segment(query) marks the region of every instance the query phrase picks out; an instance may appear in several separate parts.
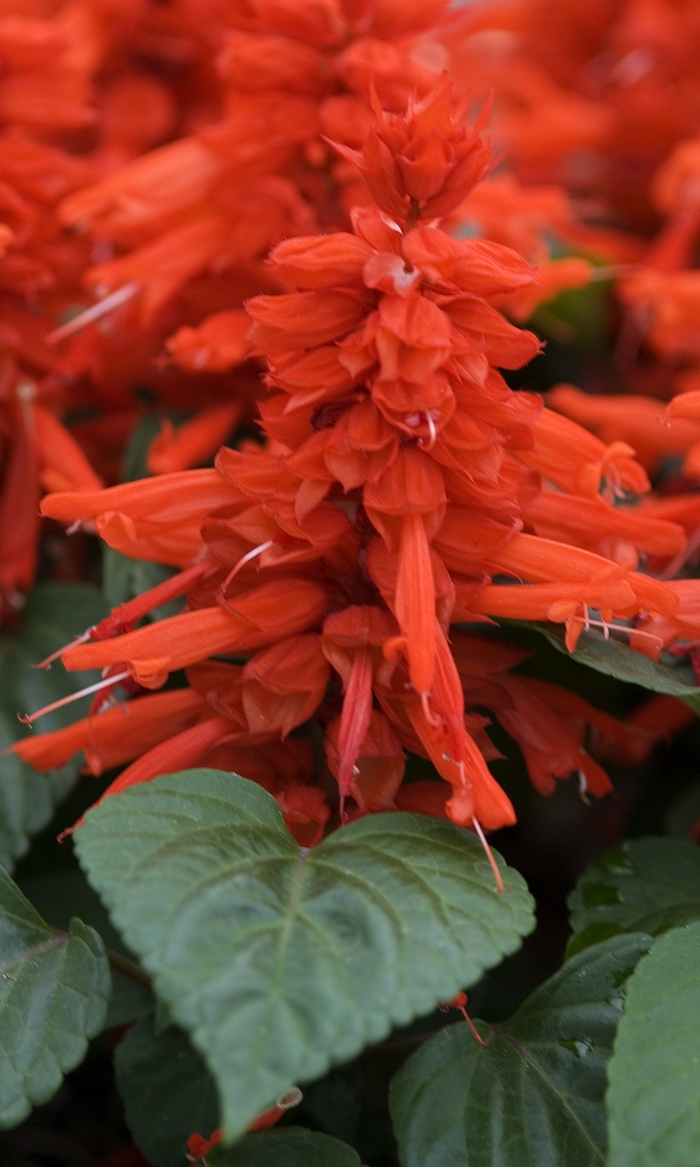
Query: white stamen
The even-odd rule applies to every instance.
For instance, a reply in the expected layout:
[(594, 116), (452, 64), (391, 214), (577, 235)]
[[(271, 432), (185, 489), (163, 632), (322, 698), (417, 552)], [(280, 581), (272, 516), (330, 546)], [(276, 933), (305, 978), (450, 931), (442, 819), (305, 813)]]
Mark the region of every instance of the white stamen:
[(219, 588), (219, 592), (224, 595), (227, 588), (232, 580), (245, 565), (273, 545), (273, 540), (267, 540), (241, 557)]
[[(609, 639), (611, 631), (623, 632), (631, 635), (642, 636), (655, 641), (661, 646), (663, 642), (660, 637), (656, 636), (641, 629), (619, 624), (613, 622), (609, 623), (592, 619), (589, 617), (585, 618), (578, 616), (570, 618), (584, 624), (584, 630), (588, 631), (593, 627), (600, 628), (603, 630), (605, 639)], [(585, 604), (583, 608), (588, 608)]]
[(585, 775), (583, 771), (579, 769), (578, 773), (579, 781), (579, 793), (582, 800), (586, 805), (590, 805), (590, 800), (588, 796), (588, 788)]
[(17, 714), (18, 719), (24, 724), (29, 724), (46, 714), (80, 699), (84, 696), (116, 684), (131, 676), (127, 670), (115, 676), (110, 676), (94, 684), (58, 700), (29, 715)]
[(136, 282), (130, 282), (106, 296), (89, 308), (80, 313), (65, 324), (54, 330), (46, 336), (46, 341), (49, 345), (57, 343), (79, 331), (89, 324), (94, 322), (129, 300), (140, 290), (140, 285)]
[(500, 871), (497, 865), (494, 857), (480, 824), (476, 818), (472, 816), (472, 822), (493, 872), (496, 883), (496, 889), (499, 894), (504, 893), (505, 891)]

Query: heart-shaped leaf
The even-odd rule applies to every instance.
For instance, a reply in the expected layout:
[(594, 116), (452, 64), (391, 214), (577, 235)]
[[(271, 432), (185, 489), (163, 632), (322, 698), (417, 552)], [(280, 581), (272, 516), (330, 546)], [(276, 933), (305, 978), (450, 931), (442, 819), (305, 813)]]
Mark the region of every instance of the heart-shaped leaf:
[(527, 999), (512, 1019), (501, 1027), (476, 1023), (488, 1046), (480, 1047), (464, 1021), (442, 1029), (411, 1056), (392, 1083), (390, 1101), (402, 1167), (532, 1167), (601, 1167), (605, 1160), (605, 1069), (622, 1009), (626, 980), (652, 942), (650, 937), (640, 934), (612, 938), (573, 958)]
[[(86, 714), (89, 698), (46, 715), (30, 732), (17, 721), (17, 712), (32, 712), (99, 679), (99, 671), (67, 673), (59, 662), (49, 671), (33, 669), (33, 665), (107, 615), (107, 606), (95, 588), (85, 585), (42, 584), (29, 594), (18, 633), (3, 632), (0, 638), (0, 750), (10, 746), (21, 737), (57, 729)], [(71, 762), (57, 770), (45, 774), (37, 772), (13, 754), (0, 758), (0, 865), (11, 871), (14, 861), (27, 852), (30, 837), (42, 830), (52, 818), (55, 807), (73, 787), (79, 767), (77, 762)]]
[(34, 1105), (46, 1102), (59, 1088), (63, 1075), (83, 1061), (89, 1039), (101, 1031), (111, 988), (110, 973), (101, 939), (94, 930), (74, 917), (68, 933), (60, 933), (47, 926), (9, 877), (0, 869), (0, 1076), (0, 1127), (11, 1127), (22, 1121)]
[(402, 813), (368, 816), (334, 833), (311, 851), (299, 847), (287, 830), (275, 800), (258, 785), (230, 773), (203, 769), (165, 776), (111, 798), (89, 812), (75, 839), (80, 860), (128, 944), (155, 977), (155, 991), (169, 1004), (174, 1021), (190, 1033), (218, 1082), (227, 1136), (234, 1137), (290, 1085), (320, 1076), (332, 1062), (349, 1060), (368, 1042), (380, 1040), (393, 1026), (428, 1012), (516, 949), (533, 926), (532, 902), (521, 877), (508, 868), (503, 875), (508, 894), (496, 894), (492, 873), (475, 836), (442, 820)]
[(672, 930), (656, 941), (629, 981), (627, 997), (608, 1070), (610, 1085), (606, 1099), (609, 1113), (609, 1167), (694, 1167), (700, 1160), (700, 921)]
[(215, 1085), (202, 1060), (181, 1030), (170, 1026), (158, 1033), (152, 1014), (130, 1029), (115, 1051), (115, 1068), (117, 1085), (125, 1103), (126, 1119), (135, 1141), (152, 1167), (187, 1167), (186, 1140), (194, 1131), (208, 1137), (219, 1124), (219, 1110)]
[(295, 1127), (290, 1127), (282, 1130), (262, 1132), (250, 1135), (232, 1148), (216, 1147), (206, 1155), (206, 1167), (361, 1167), (359, 1156), (353, 1148), (337, 1139), (325, 1134)]
[(575, 934), (568, 948), (569, 955), (606, 936), (625, 932), (642, 931), (655, 935), (679, 924), (700, 918), (700, 852), (698, 848), (677, 839), (649, 837), (625, 842), (601, 855), (582, 875), (568, 901), (571, 912), (571, 925)]

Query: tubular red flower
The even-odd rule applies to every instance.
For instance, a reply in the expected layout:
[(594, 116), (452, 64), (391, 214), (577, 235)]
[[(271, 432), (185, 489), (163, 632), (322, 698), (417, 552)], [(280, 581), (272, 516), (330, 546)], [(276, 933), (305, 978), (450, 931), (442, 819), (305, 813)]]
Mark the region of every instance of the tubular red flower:
[(256, 649), (279, 638), (303, 630), (318, 621), (326, 606), (325, 592), (315, 584), (299, 579), (288, 579), (283, 582), (269, 582), (240, 595), (225, 610), (214, 608), (186, 612), (112, 639), (81, 645), (68, 650), (61, 659), (68, 670), (101, 667), (123, 661), (135, 680), (147, 688), (157, 688), (164, 684), (169, 672), (186, 667), (212, 654)]
[(404, 639), (403, 648), (408, 660), (411, 681), (422, 698), (427, 698), (431, 690), (435, 663), (435, 590), (428, 541), (422, 515), (408, 514), (404, 517), (399, 549), (395, 601), (395, 612)]
[(212, 717), (175, 735), (144, 753), (138, 760), (126, 768), (104, 792), (96, 805), (108, 797), (122, 792), (132, 786), (175, 771), (193, 766), (219, 741), (231, 731), (230, 721), (222, 717)]
[(82, 748), (91, 773), (98, 775), (149, 750), (165, 738), (182, 731), (203, 712), (204, 700), (198, 693), (189, 688), (141, 697), (126, 703), (121, 703), (95, 716), (85, 718), (63, 729), (23, 739), (15, 743), (13, 750), (22, 760), (45, 772), (63, 765)]

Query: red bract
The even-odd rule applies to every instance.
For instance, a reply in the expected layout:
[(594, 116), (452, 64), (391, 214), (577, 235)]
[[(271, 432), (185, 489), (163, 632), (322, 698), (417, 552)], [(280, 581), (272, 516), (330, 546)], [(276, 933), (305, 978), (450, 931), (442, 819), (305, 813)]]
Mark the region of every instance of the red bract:
[(340, 145), (336, 146), (342, 156), (355, 163), (366, 182), (376, 205), (402, 225), (408, 220), (432, 219), (444, 216), (461, 202), (470, 189), (486, 176), (492, 164), (492, 152), (480, 135), (488, 115), (483, 115), (472, 131), (462, 124), (468, 103), (455, 99), (452, 82), (444, 73), (438, 84), (420, 100), (412, 100), (406, 115), (386, 113), (373, 93), (373, 109), (378, 121), (359, 152)]

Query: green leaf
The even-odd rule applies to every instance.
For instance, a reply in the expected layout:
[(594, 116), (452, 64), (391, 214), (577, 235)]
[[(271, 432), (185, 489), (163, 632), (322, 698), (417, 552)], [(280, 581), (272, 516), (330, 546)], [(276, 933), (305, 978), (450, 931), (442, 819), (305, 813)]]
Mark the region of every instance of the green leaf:
[(608, 1070), (610, 1085), (606, 1099), (609, 1113), (609, 1167), (696, 1167), (700, 1159), (700, 921), (671, 931), (656, 942), (630, 979), (627, 997)]
[(533, 929), (532, 901), (518, 872), (504, 869), (508, 894), (497, 895), (491, 871), (475, 836), (444, 821), (405, 813), (370, 815), (336, 832), (310, 851), (299, 847), (286, 829), (276, 801), (257, 784), (226, 772), (203, 769), (163, 777), (135, 787), (89, 811), (75, 838), (79, 858), (128, 944), (155, 978), (155, 992), (169, 1004), (175, 1022), (190, 1033), (218, 1082), (227, 1136), (233, 1138), (292, 1084), (321, 1076), (331, 1063), (349, 1060), (367, 1043), (381, 1039), (391, 1027), (428, 1012), (519, 947), (521, 937)]
[[(131, 956), (110, 921), (102, 902), (90, 886), (83, 872), (79, 870), (53, 872), (49, 875), (34, 876), (18, 880), (21, 891), (49, 925), (60, 930), (68, 930), (71, 917), (77, 916), (96, 931), (108, 948), (128, 958)], [(112, 968), (112, 991), (103, 1028), (108, 1029), (132, 1023), (152, 1011), (154, 1007), (154, 995), (145, 987)]]
[[(38, 662), (104, 617), (108, 610), (97, 589), (86, 585), (41, 584), (28, 595), (19, 633), (4, 632), (0, 638), (0, 751), (21, 737), (55, 730), (86, 714), (90, 699), (86, 698), (45, 716), (31, 732), (18, 722), (16, 713), (34, 711), (99, 679), (99, 671), (67, 673), (58, 661), (49, 671), (31, 668)], [(0, 865), (8, 869), (28, 850), (30, 837), (41, 831), (53, 817), (55, 806), (72, 790), (80, 765), (74, 761), (45, 775), (37, 772), (14, 755), (0, 757)]]
[(115, 1055), (116, 1081), (125, 1104), (127, 1123), (135, 1141), (152, 1167), (186, 1167), (186, 1140), (193, 1132), (202, 1133), (207, 1138), (219, 1124), (219, 1111), (215, 1085), (202, 1060), (181, 1030), (170, 1026), (158, 1034), (152, 1014), (132, 1027), (117, 1048)]
[(105, 603), (97, 588), (89, 584), (44, 583), (36, 586), (28, 595), (22, 615), (23, 632), (19, 639), (31, 644), (36, 625), (36, 633), (42, 641), (45, 635), (55, 638), (57, 634), (75, 636), (107, 614)]
[(513, 1018), (501, 1027), (476, 1024), (488, 1047), (480, 1047), (464, 1021), (442, 1029), (409, 1058), (391, 1085), (390, 1102), (402, 1167), (560, 1167), (601, 1167), (605, 1158), (605, 1069), (622, 1009), (626, 981), (652, 938), (638, 934), (612, 938), (570, 960), (526, 1000)]
[(146, 1015), (153, 1006), (153, 995), (148, 989), (112, 968), (112, 992), (102, 1029), (107, 1030), (129, 1025)]
[(570, 924), (575, 934), (569, 946), (569, 954), (601, 939), (603, 934), (640, 931), (655, 935), (679, 924), (700, 918), (700, 849), (677, 839), (649, 837), (625, 842), (601, 855), (582, 875), (568, 901), (571, 914)]
[(63, 1074), (77, 1066), (85, 1055), (88, 1040), (102, 1029), (111, 987), (110, 973), (101, 939), (94, 930), (74, 917), (66, 934), (57, 932), (47, 926), (6, 873), (0, 868), (0, 1046), (2, 1061), (0, 1068), (0, 1127), (11, 1127), (22, 1121), (34, 1106), (48, 1101), (60, 1086)]
[(700, 688), (689, 684), (679, 671), (650, 659), (613, 637), (607, 638), (593, 630), (582, 632), (576, 650), (570, 654), (565, 644), (565, 636), (558, 626), (544, 623), (534, 623), (530, 625), (540, 631), (553, 646), (572, 659), (597, 671), (655, 692), (673, 695), (684, 699), (700, 712)]
[(148, 476), (146, 465), (147, 452), (151, 442), (160, 432), (162, 419), (168, 415), (164, 413), (153, 412), (140, 417), (134, 426), (125, 448), (122, 460), (120, 479), (123, 482), (135, 481)]
[(124, 453), (120, 477), (122, 482), (134, 481), (150, 476), (146, 464), (148, 449), (152, 441), (160, 432), (162, 423), (166, 418), (176, 424), (191, 416), (189, 412), (180, 410), (151, 411), (138, 419), (131, 434)]
[(206, 1167), (361, 1167), (359, 1156), (351, 1146), (325, 1134), (295, 1127), (279, 1130), (272, 1130), (249, 1135), (233, 1148), (216, 1147), (205, 1156)]

